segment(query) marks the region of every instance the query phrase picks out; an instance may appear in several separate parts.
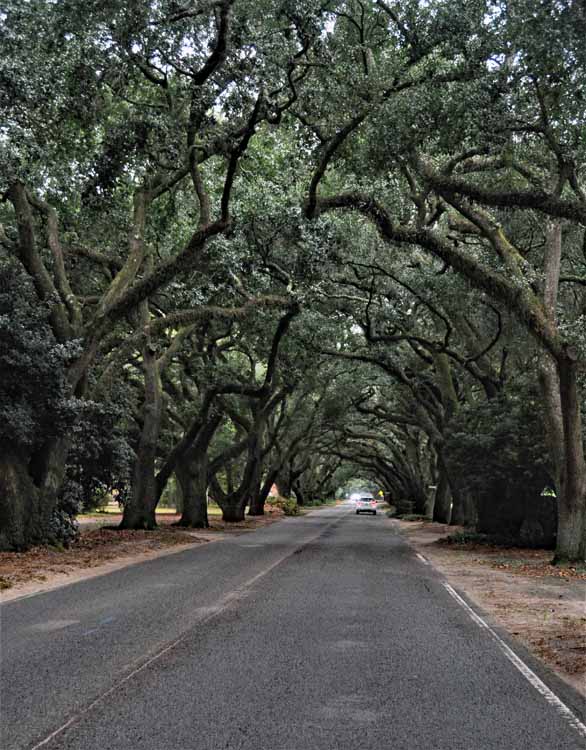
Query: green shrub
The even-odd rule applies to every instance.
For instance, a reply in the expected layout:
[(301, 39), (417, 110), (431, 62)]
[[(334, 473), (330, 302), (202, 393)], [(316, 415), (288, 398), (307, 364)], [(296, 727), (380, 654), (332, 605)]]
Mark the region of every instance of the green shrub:
[(438, 540), (438, 544), (451, 545), (474, 545), (507, 546), (518, 546), (518, 542), (509, 537), (475, 532), (472, 530), (463, 530), (465, 531), (456, 532), (448, 536)]
[(509, 488), (511, 496), (523, 496), (538, 497), (545, 486), (551, 486), (551, 479), (548, 472), (548, 455), (540, 396), (531, 383), (518, 382), (515, 391), (511, 388), (489, 401), (482, 401), (463, 406), (450, 421), (445, 432), (445, 450), (453, 475), (457, 476), (460, 488), (477, 496), (498, 494), (504, 486)]
[(292, 516), (299, 515), (300, 512), (299, 507), (296, 501), (292, 499), (288, 499), (283, 502), (281, 506), (285, 515), (288, 516)]

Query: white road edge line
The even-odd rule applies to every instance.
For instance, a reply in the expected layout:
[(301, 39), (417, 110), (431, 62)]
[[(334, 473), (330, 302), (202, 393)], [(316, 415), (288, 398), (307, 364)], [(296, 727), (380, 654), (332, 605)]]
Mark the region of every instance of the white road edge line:
[(428, 560), (422, 555), (420, 553), (416, 553), (416, 555), (424, 564), (428, 565), (430, 564)]
[(506, 657), (530, 683), (582, 737), (586, 738), (586, 727), (563, 701), (551, 690), (499, 636), (467, 603), (455, 590), (450, 584), (442, 582), (443, 586), (452, 597), (467, 613), (477, 625), (487, 631), (496, 642)]
[[(101, 694), (90, 704), (75, 714), (66, 722), (29, 749), (36, 750), (46, 745), (70, 727), (79, 721), (94, 708), (101, 703), (125, 684), (167, 653), (175, 648), (185, 640), (194, 628), (190, 627), (186, 632), (157, 652), (145, 662), (140, 665)], [(247, 589), (251, 588), (255, 583), (297, 552), (320, 537), (326, 530), (340, 521), (345, 516), (340, 516), (321, 529), (319, 533), (299, 545), (229, 593), (220, 598), (219, 603), (209, 609), (208, 614), (195, 621), (192, 625), (200, 625), (205, 623), (222, 612), (233, 602), (241, 598)]]

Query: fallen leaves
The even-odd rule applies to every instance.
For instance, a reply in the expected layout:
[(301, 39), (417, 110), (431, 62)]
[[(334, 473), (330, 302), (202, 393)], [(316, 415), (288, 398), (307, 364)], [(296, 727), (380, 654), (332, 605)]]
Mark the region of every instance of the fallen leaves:
[(451, 584), (467, 594), (479, 607), (512, 635), (520, 639), (531, 651), (548, 664), (579, 691), (586, 693), (586, 585), (586, 568), (577, 565), (555, 566), (551, 564), (552, 551), (496, 546), (474, 542), (455, 544), (438, 544), (438, 539), (454, 533), (454, 528), (439, 524), (401, 525), (412, 544), (446, 575)]
[[(77, 541), (68, 550), (49, 547), (35, 547), (23, 553), (8, 552), (0, 553), (0, 590), (10, 589), (21, 584), (46, 581), (61, 574), (72, 574), (110, 562), (172, 548), (179, 545), (193, 545), (207, 542), (227, 533), (243, 533), (271, 523), (282, 517), (282, 511), (273, 511), (264, 516), (247, 518), (243, 522), (226, 524), (219, 518), (211, 516), (209, 529), (194, 530), (173, 526), (177, 516), (166, 517), (158, 528), (152, 531), (136, 530), (120, 530), (112, 526), (97, 526), (83, 529)], [(115, 517), (111, 523), (117, 523)]]

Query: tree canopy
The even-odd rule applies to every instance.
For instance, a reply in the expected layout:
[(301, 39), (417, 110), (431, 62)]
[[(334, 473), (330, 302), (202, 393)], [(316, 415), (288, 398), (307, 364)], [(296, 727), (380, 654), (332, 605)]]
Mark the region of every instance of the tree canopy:
[(272, 486), (306, 504), (331, 495), (354, 478), (381, 488), (390, 500), (415, 514), (556, 547), (556, 559), (583, 559), (586, 552), (586, 466), (583, 428), (586, 290), (586, 67), (584, 7), (571, 0), (462, 0), (457, 8), (446, 0), (296, 0), (90, 3), (8, 0), (1, 14), (0, 107), (0, 414), (0, 548), (21, 550), (34, 543), (72, 538), (75, 513), (115, 489), (124, 507), (123, 528), (153, 528), (155, 509), (173, 476), (182, 493), (184, 525), (206, 525), (206, 497), (218, 501), (227, 521), (262, 512)]

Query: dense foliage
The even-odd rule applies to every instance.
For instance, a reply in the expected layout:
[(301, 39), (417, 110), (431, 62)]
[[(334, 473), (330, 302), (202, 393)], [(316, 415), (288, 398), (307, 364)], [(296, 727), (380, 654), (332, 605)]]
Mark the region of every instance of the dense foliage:
[(384, 2), (380, 0), (236, 0), (180, 5), (174, 2), (90, 3), (9, 0), (0, 14), (0, 192), (0, 443), (5, 447), (0, 468), (0, 545), (12, 549), (55, 538), (55, 518), (70, 518), (114, 495), (124, 504), (124, 528), (153, 528), (157, 506), (170, 481), (182, 499), (182, 525), (206, 526), (208, 495), (220, 504), (227, 521), (262, 512), (271, 487), (303, 504), (330, 496), (353, 480), (379, 488), (407, 511), (448, 523), (474, 525), (501, 518), (503, 493), (521, 521), (546, 485), (556, 490), (558, 558), (583, 559), (586, 549), (586, 470), (583, 428), (586, 291), (586, 103), (584, 99), (586, 15), (579, 3), (485, 0)]
[(7, 263), (0, 268), (0, 442), (4, 451), (8, 448), (31, 454), (47, 437), (54, 437), (64, 434), (74, 422), (79, 404), (72, 396), (66, 377), (66, 366), (77, 356), (79, 347), (73, 342), (67, 346), (56, 342), (49, 320), (51, 302), (40, 306), (29, 280), (14, 263)]

